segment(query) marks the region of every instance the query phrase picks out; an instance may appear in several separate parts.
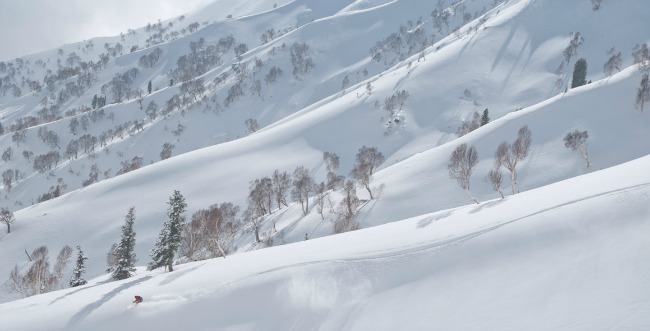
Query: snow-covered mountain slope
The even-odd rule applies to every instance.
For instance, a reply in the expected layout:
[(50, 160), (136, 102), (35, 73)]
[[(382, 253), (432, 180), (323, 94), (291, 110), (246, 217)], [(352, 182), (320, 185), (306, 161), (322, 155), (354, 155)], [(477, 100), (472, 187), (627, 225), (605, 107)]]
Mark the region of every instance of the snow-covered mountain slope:
[[(33, 204), (61, 178), (69, 191), (79, 188), (90, 175), (91, 166), (97, 165), (99, 180), (115, 176), (125, 163), (139, 157), (143, 165), (159, 161), (163, 143), (173, 144), (172, 155), (236, 139), (247, 134), (246, 119), (253, 119), (262, 127), (288, 121), (297, 111), (325, 106), (346, 110), (364, 111), (352, 120), (369, 124), (361, 133), (354, 124), (346, 134), (339, 134), (350, 144), (319, 147), (341, 155), (353, 155), (361, 145), (377, 145), (392, 163), (452, 140), (460, 123), (470, 118), (473, 112), (488, 109), (493, 120), (517, 109), (538, 103), (563, 91), (568, 84), (572, 63), (580, 56), (587, 58), (597, 69), (606, 59), (605, 51), (614, 46), (626, 53), (622, 67), (631, 65), (630, 52), (633, 46), (646, 40), (642, 12), (646, 1), (631, 1), (593, 11), (583, 3), (512, 1), (487, 10), (490, 1), (466, 1), (461, 3), (474, 19), (455, 34), (451, 32), (462, 23), (459, 9), (453, 10), (447, 24), (436, 28), (434, 18), (423, 14), (438, 8), (427, 2), (369, 2), (331, 1), (326, 3), (302, 0), (278, 4), (274, 9), (255, 1), (242, 3), (236, 10), (245, 10), (237, 17), (226, 19), (221, 15), (236, 9), (219, 2), (192, 16), (124, 34), (123, 38), (103, 38), (61, 48), (61, 56), (54, 51), (27, 57), (7, 69), (3, 86), (10, 88), (0, 95), (0, 111), (6, 131), (32, 116), (41, 124), (24, 129), (24, 141), (15, 142), (13, 133), (0, 136), (0, 145), (12, 149), (12, 156), (2, 168), (20, 172), (10, 190), (5, 188), (6, 206), (13, 210)], [(179, 57), (190, 52), (189, 45), (203, 38), (204, 49), (229, 35), (251, 49), (238, 60), (232, 49), (220, 53), (220, 64), (211, 65), (203, 76), (206, 100), (182, 106), (164, 117), (160, 114), (175, 94), (182, 95), (179, 84), (168, 86)], [(108, 56), (105, 68), (91, 73), (96, 79), (75, 98), (66, 87), (76, 76), (53, 83), (52, 92), (43, 86), (39, 92), (32, 92), (19, 81), (42, 81), (47, 69), (66, 78), (65, 69), (81, 67), (80, 62), (97, 61), (100, 53)], [(134, 68), (140, 70), (130, 89), (146, 91), (141, 96), (110, 105), (115, 97), (107, 91), (108, 105), (102, 111), (88, 112), (93, 96), (102, 94), (101, 88), (118, 74)], [(402, 38), (428, 42), (422, 52), (404, 49), (400, 54), (387, 44), (379, 62), (370, 59), (369, 50), (392, 33), (400, 34), (400, 25), (404, 32)], [(293, 77), (290, 50), (294, 42), (305, 42), (314, 67), (308, 74)], [(248, 64), (248, 73), (242, 84), (244, 95), (224, 106), (237, 79), (232, 66), (240, 62)], [(410, 94), (402, 111), (395, 115), (379, 108), (386, 98), (402, 89)], [(41, 173), (35, 169), (31, 159), (52, 151), (59, 152), (61, 160), (56, 166)], [(148, 48), (142, 48), (162, 28), (166, 37), (181, 27), (186, 30), (192, 22), (199, 22), (195, 32), (182, 34)], [(69, 159), (65, 156), (70, 144), (86, 134), (97, 139), (88, 150)], [(562, 51), (568, 46), (572, 32), (580, 32), (585, 40), (568, 64), (563, 65)], [(151, 68), (139, 66), (139, 59), (157, 47), (163, 51), (159, 61)], [(38, 130), (46, 128), (58, 135), (58, 147), (50, 146), (39, 138)], [(383, 136), (387, 123), (394, 115), (404, 120), (387, 138)], [(266, 77), (274, 66), (284, 72), (275, 83), (265, 83)], [(259, 47), (259, 37), (270, 29), (274, 29), (276, 38)], [(158, 114), (154, 121), (144, 113), (151, 101), (158, 105)], [(600, 70), (589, 70), (588, 79), (595, 81), (604, 77)], [(12, 96), (11, 83), (25, 91), (19, 99)], [(81, 124), (75, 135), (70, 133), (70, 125), (76, 118)], [(351, 168), (351, 157), (341, 161), (344, 173)], [(261, 88), (258, 96), (251, 89), (258, 81)], [(368, 82), (374, 88), (371, 96), (365, 89)], [(341, 98), (343, 82), (347, 76), (345, 95)], [(255, 69), (255, 59), (262, 61), (262, 67)], [(146, 92), (149, 80), (152, 84), (152, 94)], [(121, 41), (122, 55), (114, 50)], [(554, 25), (546, 24), (548, 17), (554, 17)], [(133, 45), (139, 48), (132, 53), (126, 53)], [(310, 17), (307, 23), (299, 21), (306, 15)], [(49, 123), (49, 115), (60, 119)]]
[[(387, 158), (371, 182), (377, 197), (362, 204), (356, 217), (364, 231), (244, 254), (259, 247), (247, 223), (236, 240), (232, 259), (183, 265), (170, 275), (140, 272), (138, 278), (81, 289), (78, 304), (60, 307), (59, 325), (73, 324), (106, 309), (107, 316), (123, 310), (130, 285), (156, 301), (176, 306), (179, 300), (190, 302), (172, 310), (179, 313), (200, 312), (199, 302), (218, 304), (259, 291), (277, 301), (274, 285), (286, 283), (294, 271), (319, 287), (321, 273), (353, 272), (348, 277), (375, 277), (376, 285), (359, 288), (365, 307), (332, 308), (339, 298), (311, 292), (303, 293), (316, 307), (305, 321), (328, 328), (368, 329), (367, 321), (381, 322), (381, 309), (393, 309), (389, 293), (374, 287), (393, 288), (403, 298), (430, 287), (449, 294), (416, 301), (450, 319), (460, 313), (439, 305), (450, 300), (475, 302), (477, 314), (487, 298), (506, 293), (501, 314), (522, 316), (512, 329), (527, 320), (516, 310), (526, 299), (506, 290), (507, 279), (520, 284), (523, 278), (511, 273), (523, 259), (536, 259), (542, 246), (555, 245), (552, 257), (568, 264), (556, 267), (551, 257), (541, 263), (558, 277), (566, 275), (570, 264), (576, 264), (576, 280), (625, 254), (624, 250), (648, 246), (648, 236), (638, 236), (619, 249), (607, 249), (629, 234), (623, 230), (607, 239), (594, 229), (584, 241), (573, 232), (526, 245), (536, 231), (563, 232), (563, 217), (589, 232), (589, 218), (608, 206), (631, 222), (630, 233), (647, 228), (646, 178), (631, 171), (642, 169), (650, 152), (650, 116), (635, 109), (635, 96), (642, 74), (632, 63), (631, 50), (636, 45), (650, 40), (644, 13), (650, 11), (650, 1), (606, 2), (595, 12), (588, 1), (469, 1), (451, 2), (362, 0), (328, 1), (303, 0), (270, 2), (255, 0), (233, 2), (222, 0), (181, 18), (125, 33), (123, 37), (100, 38), (24, 58), (9, 65), (2, 84), (20, 84), (20, 75), (39, 81), (50, 70), (81, 67), (81, 61), (96, 61), (101, 53), (109, 55), (79, 96), (58, 98), (82, 73), (54, 82), (53, 88), (12, 96), (12, 88), (0, 94), (0, 112), (6, 133), (0, 137), (1, 150), (12, 147), (12, 155), (1, 170), (16, 169), (21, 174), (4, 193), (4, 206), (16, 211), (11, 234), (0, 233), (0, 283), (6, 284), (14, 264), (25, 270), (29, 265), (25, 252), (45, 244), (54, 252), (64, 245), (81, 245), (88, 256), (87, 276), (103, 276), (108, 248), (117, 241), (127, 208), (135, 206), (138, 265), (145, 265), (166, 216), (167, 200), (176, 188), (187, 198), (189, 215), (216, 203), (231, 202), (245, 210), (251, 181), (270, 175), (277, 169), (291, 173), (297, 166), (305, 166), (318, 183), (326, 178), (323, 152), (340, 155), (340, 174), (348, 175), (360, 146), (376, 146)], [(275, 246), (331, 235), (341, 192), (331, 192), (322, 218), (314, 205), (306, 216), (296, 202), (263, 217), (262, 240)], [(501, 201), (491, 201), (498, 196), (484, 179), (494, 161), (493, 152), (502, 141), (513, 142), (519, 128), (526, 125), (532, 130), (531, 154), (518, 166), (519, 193)], [(482, 204), (462, 207), (471, 202), (446, 169), (451, 151), (463, 142), (476, 147), (480, 158), (471, 179), (471, 192)], [(132, 68), (140, 68), (129, 88), (146, 90), (151, 80), (153, 90), (111, 104), (115, 94), (106, 89), (109, 102), (102, 110), (82, 110), (116, 75)], [(449, 242), (542, 210), (540, 225), (519, 228), (518, 221), (465, 246), (444, 260), (436, 248), (449, 236)], [(194, 73), (205, 91), (183, 93), (178, 59), (189, 53), (191, 46), (204, 60), (217, 53), (220, 57)], [(591, 167), (587, 168), (577, 154), (564, 147), (563, 136), (576, 129), (588, 131)], [(489, 285), (463, 300), (464, 287), (478, 283), (472, 274), (475, 256), (487, 259), (477, 275), (494, 275)], [(493, 121), (458, 139), (455, 134), (461, 123), (487, 108)], [(594, 298), (577, 290), (564, 302), (568, 315), (552, 311), (550, 323), (561, 323), (561, 318), (577, 312), (575, 302), (595, 302)], [(568, 90), (575, 60), (588, 59), (588, 85)], [(223, 285), (249, 275), (302, 262), (308, 265), (251, 280), (250, 287)], [(600, 68), (612, 46), (623, 53), (621, 70), (607, 78)], [(612, 190), (624, 190), (613, 195), (637, 194), (636, 184), (643, 188), (631, 211), (601, 195)], [(73, 158), (64, 156), (70, 142), (86, 135), (98, 138), (90, 149)], [(61, 161), (45, 172), (34, 170), (35, 157), (51, 151), (61, 152)], [(581, 253), (566, 259), (560, 255), (565, 245), (581, 252), (588, 248), (604, 254), (608, 259), (594, 262)], [(222, 325), (282, 323), (277, 311), (253, 320), (223, 321)], [(60, 292), (1, 306), (8, 311), (59, 297)], [(321, 260), (376, 259), (381, 250), (388, 267), (365, 262), (312, 264)], [(400, 110), (387, 111), (386, 99), (400, 90), (409, 94)], [(9, 128), (28, 116), (38, 117), (38, 124), (24, 129), (25, 141)], [(64, 181), (66, 195), (33, 205), (40, 196), (58, 185)], [(567, 64), (563, 52), (578, 31), (584, 40)], [(632, 276), (633, 261), (611, 278), (647, 279), (647, 270)], [(504, 252), (485, 248), (492, 245), (523, 250), (509, 266)], [(526, 291), (547, 286), (559, 294), (556, 277), (534, 281)], [(163, 52), (151, 69), (138, 63), (157, 47)], [(59, 134), (58, 148), (38, 139), (45, 129)], [(138, 156), (143, 167), (116, 177), (117, 171)], [(413, 261), (434, 256), (442, 259), (419, 272)], [(408, 227), (426, 218), (446, 220), (424, 227), (419, 233)], [(309, 58), (314, 66), (307, 72), (295, 71), (293, 63)], [(624, 317), (642, 323), (621, 306), (607, 322)], [(172, 157), (160, 162), (163, 143), (174, 143)], [(164, 116), (160, 115), (176, 94), (184, 101)], [(99, 182), (82, 188), (96, 164)], [(160, 107), (154, 119), (144, 113), (151, 101)], [(69, 124), (75, 119), (82, 123), (89, 124), (72, 135)], [(594, 310), (631, 302), (618, 297)], [(246, 119), (254, 120), (261, 126), (255, 133), (247, 131)], [(529, 304), (541, 310), (547, 299), (535, 296)], [(272, 67), (282, 71), (275, 83), (267, 79)], [(588, 289), (607, 286), (608, 278), (597, 279)], [(226, 101), (239, 84), (244, 95)], [(333, 283), (331, 293), (345, 293), (337, 288), (347, 275)], [(60, 117), (44, 120), (55, 105)], [(208, 281), (209, 293), (192, 292)], [(633, 296), (634, 281), (620, 292)], [(602, 217), (603, 228), (613, 232), (614, 225)], [(246, 51), (237, 56), (234, 46), (246, 44)], [(425, 250), (416, 252), (398, 247), (415, 245)], [(355, 319), (343, 313), (369, 311)], [(453, 264), (454, 272), (432, 273)], [(4, 292), (1, 302), (20, 297)], [(533, 261), (521, 267), (536, 274)], [(229, 316), (242, 316), (235, 303)], [(364, 188), (358, 187), (360, 198), (370, 198)], [(545, 324), (539, 329), (560, 328), (560, 324)], [(253, 310), (269, 311), (265, 301)], [(603, 186), (592, 187), (589, 180), (601, 180)], [(124, 50), (111, 55), (119, 41)], [(248, 266), (259, 258), (267, 265)], [(301, 56), (299, 47), (303, 42), (309, 47)], [(19, 311), (15, 324), (26, 323)], [(351, 306), (356, 297), (341, 297)], [(210, 278), (226, 269), (231, 274)], [(285, 307), (288, 314), (303, 308)], [(506, 177), (502, 189), (510, 194)], [(403, 238), (390, 240), (402, 230)], [(305, 249), (316, 255), (299, 255)], [(638, 308), (648, 310), (646, 300)], [(600, 247), (590, 239), (604, 241)]]
[[(650, 157), (644, 157), (612, 168), (574, 178), (499, 200), (441, 211), (358, 231), (211, 260), (180, 265), (173, 273), (139, 271), (135, 277), (119, 282), (99, 278), (85, 287), (63, 290), (0, 305), (0, 321), (4, 327), (14, 330), (110, 330), (128, 328), (219, 330), (424, 330), (432, 328), (470, 330), (496, 329), (501, 330), (603, 330), (620, 329), (641, 330), (650, 327), (647, 314), (650, 310), (650, 267), (647, 262), (650, 257), (650, 176), (646, 170), (650, 165)], [(143, 295), (145, 301), (134, 308), (128, 305), (135, 294)]]

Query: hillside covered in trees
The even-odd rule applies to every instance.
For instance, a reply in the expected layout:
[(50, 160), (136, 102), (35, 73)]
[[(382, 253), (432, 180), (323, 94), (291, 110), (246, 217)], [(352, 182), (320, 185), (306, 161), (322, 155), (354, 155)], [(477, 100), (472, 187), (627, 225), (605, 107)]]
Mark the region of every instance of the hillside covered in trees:
[[(125, 31), (118, 36), (96, 38), (0, 63), (0, 142), (2, 181), (0, 252), (0, 323), (17, 330), (82, 329), (100, 325), (110, 331), (118, 314), (122, 325), (174, 330), (177, 316), (192, 320), (199, 329), (429, 329), (432, 323), (447, 329), (517, 329), (535, 324), (541, 329), (647, 328), (650, 305), (648, 253), (650, 249), (650, 181), (648, 169), (650, 148), (648, 19), (650, 4), (645, 1), (440, 0), (436, 1), (334, 0), (238, 1), (216, 0), (201, 10)], [(51, 325), (32, 315), (35, 308), (49, 313)], [(146, 301), (127, 308), (136, 293)], [(202, 307), (223, 307), (217, 317)]]

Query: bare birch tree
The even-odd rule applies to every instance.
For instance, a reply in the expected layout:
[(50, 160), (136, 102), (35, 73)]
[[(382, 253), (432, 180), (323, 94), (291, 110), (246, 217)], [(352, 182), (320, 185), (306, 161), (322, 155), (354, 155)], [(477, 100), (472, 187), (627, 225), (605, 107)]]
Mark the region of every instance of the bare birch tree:
[(356, 230), (359, 228), (359, 224), (356, 219), (357, 213), (357, 209), (361, 203), (356, 194), (356, 186), (355, 182), (351, 180), (347, 180), (344, 185), (344, 191), (345, 195), (337, 209), (337, 216), (334, 222), (334, 233), (339, 233)]
[(294, 200), (301, 203), (302, 211), (305, 216), (309, 211), (309, 198), (310, 194), (314, 192), (315, 183), (313, 179), (306, 168), (302, 166), (300, 166), (295, 169), (293, 176), (293, 189), (291, 190), (291, 194)]
[(282, 208), (282, 205), (287, 206), (286, 196), (290, 189), (292, 182), (290, 175), (285, 171), (281, 172), (276, 169), (273, 174), (272, 177), (273, 193), (279, 210)]
[(469, 147), (464, 143), (460, 145), (452, 152), (448, 166), (449, 175), (456, 180), (466, 192), (470, 199), (478, 204), (479, 202), (470, 192), (470, 179), (473, 169), (478, 162), (478, 155), (475, 147), (473, 146)]
[(500, 169), (495, 167), (488, 172), (487, 179), (488, 183), (490, 183), (493, 189), (498, 192), (501, 196), (501, 200), (505, 198), (503, 193), (501, 189), (502, 181), (502, 176), (500, 170)]
[(371, 201), (373, 198), (373, 194), (369, 184), (372, 182), (374, 171), (386, 160), (382, 153), (378, 151), (376, 147), (370, 147), (362, 146), (359, 150), (356, 156), (356, 163), (351, 172), (351, 177), (353, 178), (368, 191)]
[(344, 181), (344, 177), (337, 175), (337, 171), (339, 166), (339, 157), (336, 153), (324, 152), (323, 159), (326, 165), (327, 175), (327, 186), (326, 184), (327, 189), (334, 190), (342, 185)]
[(11, 233), (11, 224), (15, 221), (15, 217), (13, 212), (12, 212), (7, 208), (3, 207), (0, 211), (0, 222), (5, 223), (7, 227), (7, 233)]
[(574, 151), (578, 152), (581, 157), (585, 160), (586, 164), (586, 168), (590, 168), (590, 159), (588, 149), (588, 144), (587, 140), (588, 138), (588, 131), (580, 131), (576, 129), (572, 132), (567, 133), (567, 134), (564, 138), (565, 147)]
[(327, 188), (324, 182), (321, 182), (315, 186), (315, 191), (316, 195), (315, 202), (317, 206), (317, 212), (321, 215), (321, 219), (324, 220), (324, 212), (326, 199), (328, 194), (327, 193)]
[(532, 140), (532, 134), (526, 125), (519, 129), (517, 138), (512, 145), (510, 145), (504, 142), (499, 147), (499, 149), (503, 149), (508, 151), (505, 155), (503, 161), (503, 165), (510, 171), (512, 194), (519, 192), (517, 177), (517, 165), (528, 156), (529, 151)]

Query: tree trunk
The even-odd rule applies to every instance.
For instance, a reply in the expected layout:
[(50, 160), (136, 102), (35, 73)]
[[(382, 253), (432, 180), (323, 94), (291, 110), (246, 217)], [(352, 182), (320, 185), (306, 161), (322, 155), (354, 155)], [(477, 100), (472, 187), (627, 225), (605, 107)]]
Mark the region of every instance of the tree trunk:
[(371, 200), (373, 199), (373, 195), (371, 190), (369, 186), (370, 185), (366, 185), (365, 187), (369, 193), (370, 197), (370, 201)]
[(216, 244), (218, 248), (222, 254), (222, 255), (225, 259), (226, 256), (226, 253), (225, 252), (221, 246), (218, 240), (216, 240)]
[(588, 147), (584, 147), (584, 152), (582, 154), (583, 157), (586, 162), (586, 168), (588, 168), (590, 167), (590, 163), (589, 154), (587, 148)]
[(515, 193), (516, 195), (516, 171), (513, 169), (511, 172), (511, 186), (513, 196)]
[(477, 204), (479, 204), (479, 201), (470, 193), (469, 189), (466, 189), (466, 192), (469, 198), (475, 202)]
[(254, 224), (255, 230), (255, 234), (256, 242), (259, 243), (261, 242), (259, 235), (259, 226), (256, 224)]

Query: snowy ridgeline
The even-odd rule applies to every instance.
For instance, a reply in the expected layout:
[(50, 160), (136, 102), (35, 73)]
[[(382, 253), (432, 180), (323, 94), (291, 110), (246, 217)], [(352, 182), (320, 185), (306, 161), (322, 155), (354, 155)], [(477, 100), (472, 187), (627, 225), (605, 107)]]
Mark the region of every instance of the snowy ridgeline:
[[(449, 284), (446, 300), (473, 300), (463, 288), (479, 282), (465, 276), (476, 268), (469, 256), (488, 256), (495, 266), (506, 264), (510, 257), (505, 250), (483, 252), (485, 246), (457, 245), (527, 215), (540, 215), (537, 225), (499, 233), (490, 245), (521, 248), (521, 259), (536, 257), (541, 247), (606, 250), (595, 243), (602, 237), (584, 219), (587, 207), (580, 207), (563, 216), (588, 233), (584, 239), (555, 222), (554, 207), (578, 204), (570, 185), (546, 186), (590, 172), (612, 188), (586, 188), (581, 197), (601, 197), (612, 211), (627, 215), (630, 228), (642, 231), (647, 179), (630, 177), (619, 165), (635, 170), (646, 160), (629, 162), (650, 153), (647, 80), (647, 35), (638, 26), (648, 25), (639, 8), (650, 7), (644, 0), (618, 4), (567, 3), (524, 1), (466, 1), (444, 4), (374, 1), (292, 1), (268, 9), (252, 0), (245, 3), (248, 16), (226, 18), (187, 17), (148, 26), (105, 41), (104, 48), (74, 45), (4, 64), (0, 108), (2, 113), (5, 204), (1, 219), (12, 220), (10, 234), (0, 234), (1, 281), (12, 285), (11, 270), (26, 277), (34, 265), (25, 254), (41, 246), (73, 256), (71, 247), (79, 245), (77, 265), (58, 272), (54, 258), (38, 284), (32, 282), (22, 294), (29, 295), (91, 280), (89, 285), (3, 305), (0, 309), (17, 312), (12, 322), (26, 327), (27, 302), (51, 303), (61, 315), (57, 323), (63, 329), (120, 314), (136, 293), (146, 296), (128, 319), (135, 327), (157, 315), (158, 308), (195, 316), (201, 303), (231, 307), (219, 326), (251, 325), (252, 330), (266, 325), (334, 329), (386, 328), (381, 310), (393, 310), (391, 292), (402, 293), (410, 304), (393, 322), (425, 307), (452, 321), (459, 309), (442, 308), (431, 283)], [(553, 285), (558, 277), (539, 278), (530, 284), (559, 293), (568, 290), (567, 307), (597, 300), (584, 293), (608, 284), (606, 277), (586, 283), (581, 275), (597, 265), (552, 256), (538, 266), (559, 277), (578, 264), (575, 283), (585, 282), (584, 290)], [(473, 290), (486, 298), (504, 297), (502, 312), (477, 317), (497, 323), (494, 316), (512, 316), (517, 307), (524, 312), (515, 328), (552, 299), (534, 296), (528, 309), (512, 290), (490, 276), (491, 285)], [(133, 278), (111, 282), (105, 273), (133, 272), (132, 253), (138, 266), (170, 266), (159, 243), (172, 237), (179, 238), (176, 263), (229, 255), (224, 259), (174, 265), (172, 274), (138, 268)], [(623, 294), (608, 304), (565, 310), (594, 321), (595, 312), (616, 306), (607, 323), (629, 317), (629, 325), (640, 325), (633, 312), (648, 310), (647, 300), (633, 308)], [(188, 226), (180, 230), (166, 224), (169, 198), (175, 189), (185, 197)], [(613, 277), (633, 277), (620, 293), (631, 294), (638, 279), (647, 279), (647, 271), (629, 259)], [(131, 206), (134, 212), (135, 250), (124, 251), (119, 229)], [(250, 309), (259, 313), (247, 320), (239, 309), (257, 292), (269, 302), (298, 302), (275, 307), (260, 302)], [(526, 245), (518, 238), (538, 231), (563, 233)], [(570, 324), (571, 317), (555, 311), (544, 330)], [(647, 239), (635, 236), (624, 248), (648, 248)], [(619, 203), (629, 195), (636, 205), (630, 213)], [(20, 298), (19, 290), (0, 294), (4, 301)], [(503, 265), (502, 278), (522, 282)], [(434, 261), (423, 271), (415, 271), (420, 259)], [(361, 231), (320, 240), (313, 239), (357, 229)], [(428, 294), (433, 299), (408, 300), (408, 296)], [(297, 312), (305, 321), (284, 317), (289, 312)], [(613, 262), (623, 249), (606, 252)], [(434, 228), (416, 236), (412, 228)], [(417, 330), (422, 317), (406, 324)], [(256, 249), (300, 242), (308, 242), (263, 250)], [(618, 243), (624, 232), (607, 239)], [(304, 247), (315, 255), (299, 256)], [(557, 200), (545, 205), (542, 200), (557, 196)], [(492, 275), (488, 263), (481, 275)], [(350, 311), (369, 312), (350, 317)], [(541, 274), (530, 265), (530, 275)]]

